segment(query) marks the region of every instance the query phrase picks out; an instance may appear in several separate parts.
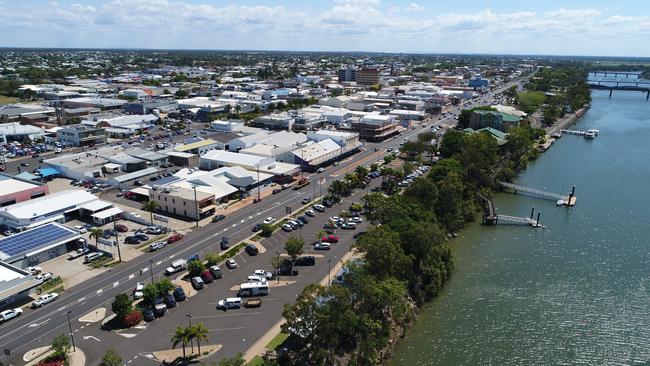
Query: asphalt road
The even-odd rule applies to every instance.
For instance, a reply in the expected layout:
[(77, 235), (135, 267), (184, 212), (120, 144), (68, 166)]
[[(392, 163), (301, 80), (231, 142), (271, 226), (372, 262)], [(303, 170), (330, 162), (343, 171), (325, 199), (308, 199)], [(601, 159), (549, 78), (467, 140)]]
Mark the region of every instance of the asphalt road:
[[(281, 231), (263, 243), (269, 252), (251, 258), (244, 254), (237, 258), (241, 268), (225, 273), (224, 278), (210, 285), (198, 295), (169, 312), (164, 318), (155, 321), (144, 330), (145, 334), (130, 339), (100, 330), (97, 324), (86, 325), (76, 321), (81, 316), (100, 307), (109, 308), (115, 295), (123, 292), (130, 293), (136, 283), (150, 280), (150, 263), (156, 279), (162, 277), (164, 270), (174, 259), (186, 258), (195, 253), (219, 252), (218, 242), (222, 236), (228, 235), (233, 243), (240, 241), (251, 235), (251, 227), (268, 216), (285, 217), (285, 207), (290, 206), (295, 212), (302, 206), (300, 202), (305, 196), (310, 196), (320, 189), (309, 186), (297, 191), (287, 190), (269, 197), (257, 204), (247, 206), (221, 222), (196, 229), (182, 240), (154, 253), (147, 253), (129, 262), (116, 266), (109, 271), (71, 288), (62, 293), (58, 300), (36, 310), (26, 309), (22, 316), (0, 325), (0, 349), (10, 349), (12, 364), (23, 365), (22, 356), (28, 350), (48, 344), (55, 335), (68, 333), (67, 312), (71, 312), (72, 328), (76, 343), (85, 351), (88, 365), (98, 364), (106, 348), (112, 347), (118, 349), (124, 360), (148, 359), (143, 354), (170, 347), (168, 334), (178, 325), (187, 322), (186, 314), (193, 314), (195, 321), (204, 321), (211, 331), (210, 343), (217, 342), (225, 346), (215, 357), (223, 357), (243, 352), (281, 318), (281, 305), (292, 300), (306, 284), (318, 281), (327, 274), (327, 259), (319, 259), (315, 267), (301, 267), (297, 284), (273, 289), (260, 309), (234, 310), (223, 313), (214, 309), (217, 300), (233, 294), (229, 287), (243, 282), (253, 269), (270, 269), (270, 256), (282, 250), (286, 234)], [(322, 187), (323, 194), (335, 178), (329, 175), (336, 172), (338, 177), (355, 168), (359, 161), (374, 155), (378, 156), (363, 162), (368, 165), (384, 156), (373, 151), (398, 146), (403, 138), (412, 138), (418, 133), (429, 130), (432, 124), (456, 124), (450, 117), (432, 119), (427, 127), (410, 130), (399, 136), (381, 143), (366, 143), (362, 152), (344, 160), (338, 167), (330, 167), (324, 173), (312, 175), (312, 184), (322, 177), (326, 180)], [(308, 243), (327, 217), (338, 213), (338, 204), (313, 220), (302, 230)], [(340, 258), (350, 247), (352, 232), (338, 233), (345, 239), (324, 255)], [(358, 191), (343, 204), (343, 209), (353, 200), (358, 200), (363, 192)], [(147, 363), (143, 361), (132, 361), (138, 365)], [(454, 107), (456, 116), (461, 107)]]

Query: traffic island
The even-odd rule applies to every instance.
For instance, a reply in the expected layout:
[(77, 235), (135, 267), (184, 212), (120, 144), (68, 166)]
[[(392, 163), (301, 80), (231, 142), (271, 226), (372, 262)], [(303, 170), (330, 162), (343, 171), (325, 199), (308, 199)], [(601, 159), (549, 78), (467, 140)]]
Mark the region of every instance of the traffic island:
[(78, 319), (79, 322), (86, 323), (94, 323), (102, 321), (106, 316), (106, 310), (107, 309), (102, 307), (94, 310), (84, 315)]
[[(222, 348), (222, 344), (215, 344), (211, 345), (202, 345), (200, 354), (196, 353), (192, 354), (190, 353), (189, 346), (185, 346), (186, 357), (183, 357), (183, 347), (178, 348), (153, 352), (154, 359), (164, 364), (177, 365), (188, 363), (193, 363), (192, 361), (203, 359), (217, 352)], [(193, 349), (197, 350), (196, 344)]]
[(188, 280), (184, 280), (183, 278), (185, 277), (178, 277), (172, 280), (172, 282), (175, 286), (180, 287), (181, 287), (186, 295), (187, 299), (197, 294), (198, 292), (194, 289), (192, 285)]
[[(55, 352), (52, 351), (50, 346), (46, 346), (30, 350), (23, 355), (23, 361), (25, 362), (25, 366), (32, 366), (37, 365)], [(85, 366), (86, 362), (86, 358), (84, 353), (81, 349), (77, 347), (75, 351), (70, 352), (69, 356), (69, 361), (66, 365), (73, 366)]]

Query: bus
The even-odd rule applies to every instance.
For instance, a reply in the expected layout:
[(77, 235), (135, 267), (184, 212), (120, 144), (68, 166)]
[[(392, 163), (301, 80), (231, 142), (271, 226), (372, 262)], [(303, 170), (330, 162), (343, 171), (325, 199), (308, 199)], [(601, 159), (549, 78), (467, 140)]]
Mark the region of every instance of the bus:
[(267, 283), (259, 282), (252, 282), (248, 283), (244, 283), (240, 285), (239, 296), (242, 297), (261, 296), (269, 294), (269, 287)]

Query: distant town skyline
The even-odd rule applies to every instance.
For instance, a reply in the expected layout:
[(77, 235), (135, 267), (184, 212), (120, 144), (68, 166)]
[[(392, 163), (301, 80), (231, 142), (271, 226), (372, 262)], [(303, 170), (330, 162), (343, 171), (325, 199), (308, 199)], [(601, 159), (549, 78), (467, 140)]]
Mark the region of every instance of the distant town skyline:
[(487, 4), (483, 1), (449, 2), (442, 4), (425, 1), (380, 0), (282, 1), (248, 0), (237, 1), (181, 0), (87, 0), (65, 1), (24, 0), (19, 3), (0, 0), (0, 47), (107, 48), (261, 50), (310, 51), (353, 51), (427, 53), (462, 53), (619, 56), (648, 57), (650, 53), (647, 37), (650, 33), (650, 3), (624, 0), (615, 3), (592, 0), (529, 2), (506, 0)]

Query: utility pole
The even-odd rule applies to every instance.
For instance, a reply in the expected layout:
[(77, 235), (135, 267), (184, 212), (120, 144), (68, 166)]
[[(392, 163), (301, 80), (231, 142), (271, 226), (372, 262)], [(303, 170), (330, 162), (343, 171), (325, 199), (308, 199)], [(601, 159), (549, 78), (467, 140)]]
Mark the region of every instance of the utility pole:
[(153, 286), (154, 281), (153, 274), (153, 260), (151, 259), (149, 260), (150, 264), (149, 268), (151, 279), (151, 283)]
[(259, 168), (259, 164), (260, 163), (256, 164), (257, 178), (257, 199), (259, 202), (260, 198), (260, 181)]
[(332, 286), (331, 285), (331, 266), (332, 258), (328, 259), (328, 287)]
[(66, 316), (67, 314), (67, 319), (69, 327), (71, 342), (73, 347), (73, 351), (76, 352), (76, 348), (74, 340), (73, 333), (71, 325), (70, 317), (71, 311), (67, 311)]
[(280, 281), (280, 270), (279, 272), (280, 266), (280, 252), (278, 251), (276, 251), (277, 259), (277, 268), (276, 272), (277, 278), (277, 282), (279, 285)]

